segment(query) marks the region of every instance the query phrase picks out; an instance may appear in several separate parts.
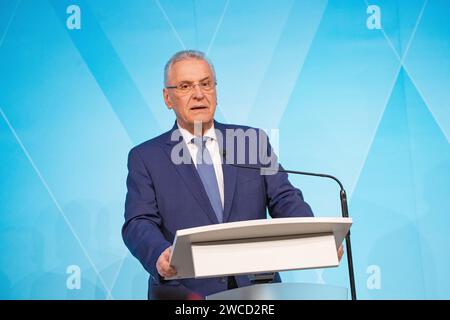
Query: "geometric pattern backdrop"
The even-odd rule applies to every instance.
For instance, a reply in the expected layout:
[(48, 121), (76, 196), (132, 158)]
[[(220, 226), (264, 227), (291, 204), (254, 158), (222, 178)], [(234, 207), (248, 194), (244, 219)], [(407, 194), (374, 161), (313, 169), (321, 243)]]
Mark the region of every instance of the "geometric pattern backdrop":
[[(146, 299), (148, 275), (123, 244), (120, 232), (123, 221), (127, 154), (131, 147), (171, 128), (175, 115), (165, 107), (162, 97), (163, 66), (173, 53), (184, 48), (206, 51), (214, 63), (218, 80), (218, 121), (280, 130), (273, 140), (285, 168), (334, 174), (341, 179), (348, 193), (350, 214), (353, 218), (352, 240), (358, 298), (367, 299), (450, 299), (450, 293), (450, 196), (450, 33), (450, 3), (446, 0), (282, 0), (248, 1), (226, 0), (136, 0), (132, 2), (123, 0), (0, 0), (0, 299)], [(331, 181), (293, 176), (290, 180), (302, 190), (317, 216), (340, 216), (338, 186)], [(348, 285), (345, 257), (339, 268), (283, 272), (283, 280)]]

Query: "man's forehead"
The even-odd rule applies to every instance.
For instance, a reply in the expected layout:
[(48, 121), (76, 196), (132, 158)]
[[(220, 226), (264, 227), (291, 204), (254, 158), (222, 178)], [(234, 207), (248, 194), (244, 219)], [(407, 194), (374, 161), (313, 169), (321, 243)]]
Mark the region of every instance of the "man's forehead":
[(209, 65), (206, 61), (199, 59), (183, 59), (185, 60), (178, 61), (173, 64), (169, 73), (169, 77), (176, 81), (195, 81), (203, 79), (207, 77), (212, 77), (212, 71)]

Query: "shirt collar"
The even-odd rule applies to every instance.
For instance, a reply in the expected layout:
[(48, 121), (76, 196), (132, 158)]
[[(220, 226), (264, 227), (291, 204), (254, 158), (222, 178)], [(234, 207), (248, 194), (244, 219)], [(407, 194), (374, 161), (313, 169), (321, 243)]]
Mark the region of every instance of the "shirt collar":
[[(192, 143), (192, 142), (195, 137), (195, 136), (185, 129), (180, 126), (177, 120), (177, 126), (181, 133), (185, 142), (188, 144)], [(203, 136), (208, 138), (209, 139), (213, 140), (217, 140), (217, 139), (214, 127), (214, 122), (211, 127), (207, 130), (205, 132)]]

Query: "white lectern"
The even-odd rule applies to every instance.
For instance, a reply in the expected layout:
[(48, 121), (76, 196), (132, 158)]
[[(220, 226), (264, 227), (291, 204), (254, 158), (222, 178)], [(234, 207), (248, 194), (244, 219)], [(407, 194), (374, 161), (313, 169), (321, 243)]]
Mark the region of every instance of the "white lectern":
[(197, 278), (282, 271), (304, 269), (333, 267), (338, 266), (339, 262), (337, 254), (337, 249), (345, 238), (352, 223), (352, 218), (309, 218), (288, 218), (253, 220), (218, 224), (186, 229), (177, 231), (170, 260), (171, 265), (176, 267), (178, 274), (170, 279)]

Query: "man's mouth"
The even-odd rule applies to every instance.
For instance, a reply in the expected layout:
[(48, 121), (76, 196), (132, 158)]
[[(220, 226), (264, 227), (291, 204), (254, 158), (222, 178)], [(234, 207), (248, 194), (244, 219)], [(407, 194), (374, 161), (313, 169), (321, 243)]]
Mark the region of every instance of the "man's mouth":
[(202, 105), (198, 105), (200, 106), (194, 106), (189, 109), (191, 110), (199, 110), (206, 109), (209, 107)]

